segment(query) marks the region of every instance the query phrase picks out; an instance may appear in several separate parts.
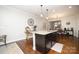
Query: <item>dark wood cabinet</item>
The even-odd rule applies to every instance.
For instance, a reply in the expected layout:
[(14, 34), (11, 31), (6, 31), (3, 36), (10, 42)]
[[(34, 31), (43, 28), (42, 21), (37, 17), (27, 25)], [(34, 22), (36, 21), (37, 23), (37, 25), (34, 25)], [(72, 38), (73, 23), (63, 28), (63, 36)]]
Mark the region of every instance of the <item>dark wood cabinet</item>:
[(36, 44), (36, 49), (42, 53), (47, 53), (49, 51), (53, 44), (52, 45), (52, 41), (55, 42), (56, 42), (56, 33), (55, 32), (53, 33), (48, 34), (44, 35), (40, 34), (35, 34), (35, 36), (36, 40), (35, 38)]

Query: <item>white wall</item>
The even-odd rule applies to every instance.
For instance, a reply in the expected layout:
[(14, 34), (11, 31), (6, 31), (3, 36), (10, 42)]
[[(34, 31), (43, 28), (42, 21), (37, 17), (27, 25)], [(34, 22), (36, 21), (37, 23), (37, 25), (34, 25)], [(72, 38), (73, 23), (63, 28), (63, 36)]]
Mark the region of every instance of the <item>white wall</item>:
[[(77, 23), (77, 15), (73, 15), (75, 16), (72, 16), (61, 18), (62, 26), (62, 28), (73, 28), (74, 30), (74, 36), (76, 36), (76, 38), (78, 34), (77, 31), (78, 33), (77, 26), (78, 26)], [(70, 25), (67, 25), (66, 22), (70, 22)]]
[(43, 20), (38, 17), (30, 13), (19, 10), (20, 9), (13, 8), (10, 6), (0, 6), (0, 34), (3, 35), (1, 34), (6, 34), (7, 36), (7, 42), (11, 42), (19, 40), (25, 39), (25, 35), (24, 30), (25, 32), (25, 28), (27, 25), (27, 21), (26, 23), (27, 19), (32, 18), (34, 19), (35, 23), (36, 26), (37, 24), (37, 30), (43, 30), (43, 21), (40, 20)]

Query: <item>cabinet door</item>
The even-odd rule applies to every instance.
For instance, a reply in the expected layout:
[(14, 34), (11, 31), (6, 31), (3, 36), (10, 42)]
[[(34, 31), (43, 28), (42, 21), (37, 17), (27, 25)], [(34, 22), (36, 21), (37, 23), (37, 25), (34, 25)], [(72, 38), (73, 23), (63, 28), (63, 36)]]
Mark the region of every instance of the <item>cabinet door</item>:
[(54, 42), (57, 42), (57, 33), (55, 32), (53, 33), (52, 34), (52, 39), (50, 39)]
[(47, 35), (46, 36), (46, 43), (45, 41), (46, 45), (46, 48), (49, 49), (51, 48), (52, 44), (52, 34), (51, 33)]
[(46, 53), (45, 42), (45, 36), (43, 35), (35, 34), (36, 40), (35, 38), (36, 44), (36, 49), (42, 53)]
[(35, 42), (36, 40), (36, 45), (42, 48), (45, 48), (45, 36), (44, 35), (36, 34), (35, 34), (36, 39)]

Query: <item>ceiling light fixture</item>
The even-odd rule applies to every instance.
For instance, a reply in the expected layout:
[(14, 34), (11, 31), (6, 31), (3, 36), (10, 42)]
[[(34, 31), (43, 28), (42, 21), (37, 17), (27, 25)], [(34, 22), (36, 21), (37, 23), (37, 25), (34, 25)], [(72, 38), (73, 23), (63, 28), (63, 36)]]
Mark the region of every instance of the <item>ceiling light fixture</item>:
[(41, 12), (40, 16), (43, 17), (42, 9), (43, 5), (39, 5), (41, 6)]
[(49, 20), (48, 19), (48, 8), (46, 8), (47, 16), (46, 17), (44, 15), (42, 9), (43, 5), (39, 5), (41, 6), (41, 12), (40, 17), (45, 17), (45, 19)]
[(47, 15), (46, 19), (48, 20), (48, 9), (46, 9), (47, 13)]
[(72, 8), (72, 6), (67, 7), (70, 8)]
[(53, 12), (55, 12), (55, 9), (53, 9)]

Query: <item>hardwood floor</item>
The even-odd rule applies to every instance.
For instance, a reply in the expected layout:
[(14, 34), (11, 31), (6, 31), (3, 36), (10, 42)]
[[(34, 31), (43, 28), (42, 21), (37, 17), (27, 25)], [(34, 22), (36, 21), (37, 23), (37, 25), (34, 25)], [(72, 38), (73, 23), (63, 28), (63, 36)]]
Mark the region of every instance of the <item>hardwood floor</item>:
[[(51, 50), (46, 54), (79, 54), (79, 39), (76, 38), (72, 36), (67, 37), (65, 36), (59, 36), (58, 39), (58, 43), (60, 43), (64, 44), (64, 45), (63, 49), (61, 53), (59, 53), (53, 50)], [(25, 55), (26, 54), (42, 54), (40, 52), (36, 50), (35, 52), (32, 48), (33, 43), (32, 45), (32, 39), (28, 39), (30, 40), (21, 40), (17, 42), (16, 42), (20, 48), (21, 48)]]
[(21, 48), (25, 55), (26, 54), (40, 54), (40, 52), (38, 51), (34, 51), (32, 48), (32, 39), (27, 40), (23, 39), (25, 40), (21, 40), (17, 42), (16, 42), (20, 48)]

